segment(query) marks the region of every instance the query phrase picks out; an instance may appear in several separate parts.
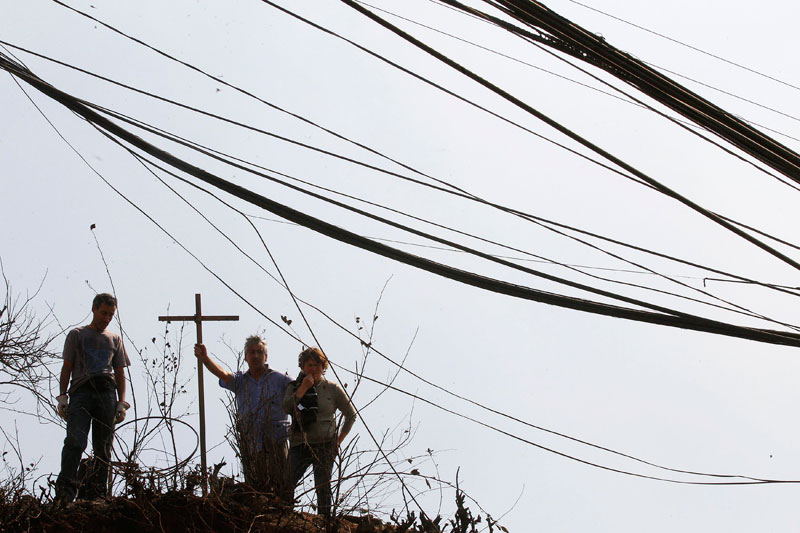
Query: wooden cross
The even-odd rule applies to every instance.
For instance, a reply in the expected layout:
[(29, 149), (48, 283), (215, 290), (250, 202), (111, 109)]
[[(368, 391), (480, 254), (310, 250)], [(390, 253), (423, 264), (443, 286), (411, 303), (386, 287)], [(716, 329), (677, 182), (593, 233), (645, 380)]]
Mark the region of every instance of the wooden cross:
[[(202, 361), (198, 360), (198, 386), (199, 408), (200, 438), (201, 463), (202, 473), (202, 492), (203, 496), (207, 496), (207, 484), (206, 480), (207, 472), (205, 427), (204, 391), (203, 378), (203, 365)], [(203, 342), (202, 337), (202, 322), (207, 321), (239, 321), (239, 316), (213, 316), (211, 315), (203, 316), (201, 310), (201, 294), (195, 294), (195, 300), (196, 312), (194, 315), (174, 316), (159, 316), (157, 320), (170, 322), (185, 321), (192, 321), (196, 323), (197, 343), (199, 344)]]

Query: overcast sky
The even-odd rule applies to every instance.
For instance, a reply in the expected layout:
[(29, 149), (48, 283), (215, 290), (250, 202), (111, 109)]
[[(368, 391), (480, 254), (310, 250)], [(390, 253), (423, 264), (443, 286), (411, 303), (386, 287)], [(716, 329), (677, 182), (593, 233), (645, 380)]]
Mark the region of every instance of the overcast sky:
[[(6, 278), (19, 295), (42, 288), (34, 302), (41, 317), (51, 308), (61, 325), (87, 323), (94, 292), (115, 290), (131, 362), (132, 386), (143, 410), (148, 387), (141, 367), (159, 356), (164, 330), (158, 315), (194, 313), (194, 293), (202, 293), (205, 314), (240, 314), (240, 322), (206, 324), (203, 337), (215, 357), (233, 368), (245, 336), (259, 331), (268, 339), (270, 367), (294, 375), (301, 343), (321, 345), (352, 390), (352, 370), (362, 367), (360, 343), (319, 312), (301, 303), (310, 331), (286, 289), (274, 279), (283, 276), (292, 292), (353, 332), (368, 335), (379, 298), (373, 346), (427, 380), (528, 423), (674, 469), (799, 481), (797, 350), (593, 315), (487, 292), (342, 244), (226, 195), (218, 196), (251, 217), (252, 224), (214, 198), (158, 170), (160, 181), (135, 159), (71, 112), (23, 83), (23, 88), (84, 161), (63, 141), (7, 73), (0, 76), (0, 253)], [(68, 2), (80, 10), (273, 105), (265, 104), (179, 64), (53, 2), (0, 0), (0, 40), (181, 103), (424, 182), (431, 180), (299, 120), (280, 108), (497, 204), (753, 279), (797, 287), (798, 272), (673, 201), (561, 148), (558, 143), (587, 156), (585, 149), (347, 7), (333, 0), (278, 3), (517, 124), (513, 125), (417, 80), (342, 40), (313, 28), (262, 2)], [(434, 456), (402, 465), (455, 483), (457, 468), (461, 487), (512, 531), (786, 531), (799, 520), (799, 485), (701, 486), (650, 480), (592, 467), (543, 448), (618, 470), (685, 481), (719, 481), (654, 468), (502, 418), (400, 373), (393, 385), (424, 400), (389, 390), (364, 409), (351, 437), (361, 449), (375, 449), (367, 430), (396, 442), (408, 426), (415, 433), (398, 457)], [(396, 211), (337, 196), (340, 201), (546, 273), (719, 320), (779, 330), (784, 326), (677, 297), (589, 277), (582, 272), (712, 301), (697, 288), (777, 321), (795, 323), (794, 297), (751, 286), (704, 279), (719, 275), (592, 240), (594, 244), (682, 282), (682, 287), (517, 217), (118, 87), (9, 47), (33, 72), (63, 91), (263, 168)], [(649, 111), (536, 46), (429, 0), (373, 1), (382, 15), (559, 122), (701, 205), (795, 243), (797, 191)], [(634, 56), (668, 72), (686, 86), (798, 151), (800, 67), (794, 58), (798, 5), (788, 2), (635, 2), (628, 0), (556, 0), (546, 5)], [(227, 180), (356, 233), (448, 265), (534, 288), (606, 302), (611, 301), (451, 250), (338, 208), (136, 129), (145, 139)], [(42, 474), (57, 473), (63, 427), (3, 411), (3, 428), (16, 419), (25, 453)], [(209, 462), (236, 464), (225, 439), (224, 393), (206, 373)], [(190, 380), (180, 408), (196, 413), (192, 327), (183, 336), (184, 376)], [(387, 382), (397, 369), (378, 355), (370, 354), (364, 371), (369, 378)], [(420, 496), (427, 514), (452, 513), (452, 493)], [(381, 389), (367, 382), (353, 398), (363, 408)], [(502, 430), (505, 434), (436, 409), (427, 400)], [(402, 505), (397, 490), (376, 498), (386, 509)], [(191, 453), (193, 435), (178, 431), (182, 454)], [(511, 250), (445, 228), (504, 244)]]

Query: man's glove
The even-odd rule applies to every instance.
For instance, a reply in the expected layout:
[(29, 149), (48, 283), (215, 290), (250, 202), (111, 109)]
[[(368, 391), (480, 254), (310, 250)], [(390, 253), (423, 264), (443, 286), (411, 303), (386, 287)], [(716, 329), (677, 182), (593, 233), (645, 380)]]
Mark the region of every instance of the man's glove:
[(130, 408), (130, 404), (125, 401), (121, 400), (117, 402), (115, 418), (115, 423), (120, 423), (125, 419), (126, 415), (126, 411)]
[(56, 397), (57, 402), (57, 413), (61, 418), (65, 420), (67, 419), (68, 403), (68, 398), (67, 394), (63, 394)]

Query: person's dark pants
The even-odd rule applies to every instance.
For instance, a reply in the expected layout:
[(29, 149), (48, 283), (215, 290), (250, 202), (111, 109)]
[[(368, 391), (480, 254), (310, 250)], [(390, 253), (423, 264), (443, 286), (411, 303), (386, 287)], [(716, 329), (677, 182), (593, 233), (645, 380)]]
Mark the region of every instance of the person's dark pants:
[(70, 395), (67, 417), (67, 435), (64, 441), (61, 460), (61, 471), (56, 482), (56, 498), (62, 502), (72, 502), (77, 494), (78, 484), (77, 474), (82, 454), (86, 448), (90, 425), (92, 430), (92, 443), (95, 460), (88, 477), (84, 482), (88, 484), (86, 494), (97, 496), (106, 496), (108, 492), (108, 476), (116, 406), (116, 388), (113, 382), (108, 379), (83, 385)]
[(280, 499), (288, 503), (292, 501), (292, 493), (289, 487), (289, 477), (287, 465), (288, 443), (287, 438), (273, 439), (267, 436), (264, 440), (262, 449), (257, 449), (253, 446), (249, 446), (242, 458), (243, 471), (246, 483), (256, 490), (272, 493)]
[(281, 500), (290, 505), (293, 497), (293, 487), (290, 488), (288, 466), (288, 440), (285, 438), (274, 440), (268, 437), (265, 441), (264, 448), (267, 456), (267, 460), (269, 476), (269, 489), (273, 491)]
[(313, 465), (314, 480), (317, 499), (317, 508), (320, 515), (330, 516), (332, 495), (331, 488), (331, 478), (336, 448), (334, 440), (317, 444), (302, 444), (291, 447), (289, 451), (289, 465), (292, 489), (296, 488), (309, 466)]

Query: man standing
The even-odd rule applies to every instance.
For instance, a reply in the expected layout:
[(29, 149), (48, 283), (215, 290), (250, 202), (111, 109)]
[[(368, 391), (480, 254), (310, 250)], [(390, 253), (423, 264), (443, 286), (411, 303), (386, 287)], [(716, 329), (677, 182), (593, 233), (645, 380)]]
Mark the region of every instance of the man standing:
[(56, 483), (56, 501), (61, 504), (72, 502), (77, 494), (78, 485), (77, 474), (81, 456), (87, 445), (88, 433), (91, 425), (93, 451), (95, 458), (94, 465), (87, 480), (87, 496), (106, 496), (108, 492), (109, 470), (114, 424), (123, 420), (130, 405), (125, 400), (126, 387), (125, 369), (130, 363), (120, 336), (106, 329), (117, 309), (117, 299), (110, 294), (102, 293), (95, 296), (92, 305), (93, 319), (89, 325), (76, 328), (69, 332), (65, 342), (60, 380), (60, 395), (56, 398), (58, 414), (67, 421), (67, 433), (62, 451), (61, 470)]
[(290, 500), (287, 466), (289, 417), (280, 409), (287, 385), (291, 380), (288, 375), (273, 371), (267, 364), (267, 349), (265, 341), (258, 335), (247, 338), (244, 348), (244, 357), (249, 369), (245, 372), (238, 371), (232, 375), (209, 357), (204, 344), (195, 344), (195, 354), (209, 371), (219, 378), (220, 386), (234, 393), (236, 405), (236, 425), (234, 437), (242, 462), (242, 469), (247, 483), (257, 490), (271, 492), (285, 501)]

